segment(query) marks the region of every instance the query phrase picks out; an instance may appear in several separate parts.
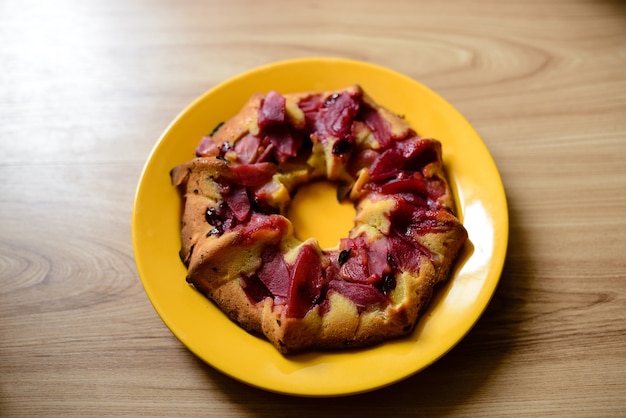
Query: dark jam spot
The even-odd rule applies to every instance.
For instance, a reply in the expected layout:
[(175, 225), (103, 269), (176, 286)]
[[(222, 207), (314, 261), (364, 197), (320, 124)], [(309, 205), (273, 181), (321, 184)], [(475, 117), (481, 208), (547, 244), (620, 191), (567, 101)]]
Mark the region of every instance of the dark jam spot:
[(220, 149), (221, 153), (225, 153), (231, 150), (232, 148), (232, 146), (230, 142), (226, 141), (220, 147)]
[(213, 235), (219, 235), (223, 233), (225, 228), (225, 222), (223, 218), (223, 211), (220, 205), (220, 208), (210, 207), (205, 211), (205, 218), (206, 222), (212, 226), (212, 229), (208, 232), (207, 237)]
[(397, 268), (397, 264), (392, 255), (391, 254), (387, 254), (387, 261), (390, 267), (395, 268)]
[(277, 214), (279, 213), (279, 209), (272, 206), (266, 201), (264, 200), (264, 196), (259, 196), (255, 194), (252, 199), (250, 203), (251, 203), (251, 207), (253, 211), (267, 215)]
[(352, 251), (351, 247), (350, 249), (341, 251), (338, 257), (338, 262), (340, 266), (344, 264), (348, 259), (351, 253), (351, 249)]
[(322, 304), (326, 300), (327, 296), (326, 294), (322, 292), (316, 299), (313, 303), (314, 305), (318, 305)]
[(212, 225), (216, 225), (219, 221), (219, 217), (217, 211), (214, 207), (209, 207), (206, 211), (205, 216), (206, 222)]
[(396, 281), (395, 274), (393, 273), (386, 273), (383, 277), (382, 284), (382, 288), (381, 290), (384, 295), (389, 295), (389, 294), (396, 286)]
[(346, 139), (339, 139), (333, 146), (333, 147), (332, 151), (333, 155), (341, 155), (346, 153), (350, 150), (352, 145), (351, 142)]
[(227, 163), (230, 163), (230, 160), (229, 160), (223, 156), (222, 155), (218, 155), (217, 157), (216, 155), (216, 158), (223, 161)]

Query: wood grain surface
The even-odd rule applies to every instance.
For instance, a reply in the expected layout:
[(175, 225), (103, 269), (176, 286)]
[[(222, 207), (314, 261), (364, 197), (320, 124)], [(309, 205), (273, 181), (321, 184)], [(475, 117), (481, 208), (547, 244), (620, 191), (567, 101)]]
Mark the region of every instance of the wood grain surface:
[[(5, 416), (522, 416), (625, 416), (626, 409), (626, 2), (615, 0), (566, 0), (340, 1), (62, 0), (0, 0), (0, 415)], [(510, 243), (501, 283), (484, 316), (458, 346), (426, 370), (395, 385), (363, 395), (328, 399), (308, 399), (271, 394), (231, 380), (196, 358), (166, 329), (146, 297), (135, 269), (130, 234), (131, 209), (139, 175), (153, 145), (172, 119), (197, 96), (221, 81), (256, 66), (283, 59), (322, 55), (364, 60), (399, 71), (433, 88), (462, 112), (481, 135), (501, 171), (510, 209)]]

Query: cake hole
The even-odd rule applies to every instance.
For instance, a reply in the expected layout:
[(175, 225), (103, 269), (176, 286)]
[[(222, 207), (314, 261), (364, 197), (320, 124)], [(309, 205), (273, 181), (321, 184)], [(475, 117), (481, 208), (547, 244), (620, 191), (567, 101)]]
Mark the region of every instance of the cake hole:
[(337, 201), (337, 185), (327, 181), (319, 181), (300, 186), (297, 191), (288, 209), (287, 214), (294, 226), (296, 237), (303, 241), (310, 238), (316, 238), (320, 246), (325, 249), (333, 248), (338, 245), (340, 239), (347, 237), (349, 232), (353, 227), (356, 212), (353, 203), (347, 200), (341, 203)]

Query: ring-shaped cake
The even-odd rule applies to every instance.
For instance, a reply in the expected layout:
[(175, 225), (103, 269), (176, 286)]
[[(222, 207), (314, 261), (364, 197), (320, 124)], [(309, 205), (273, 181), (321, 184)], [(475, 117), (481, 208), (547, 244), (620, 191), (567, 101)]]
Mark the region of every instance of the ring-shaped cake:
[[(367, 346), (412, 332), (437, 283), (447, 280), (451, 268), (468, 236), (456, 215), (452, 193), (445, 176), (440, 141), (418, 135), (403, 118), (380, 106), (357, 85), (336, 91), (281, 94), (274, 91), (252, 96), (237, 115), (221, 124), (199, 142), (194, 159), (175, 167), (170, 175), (183, 200), (180, 258), (187, 268), (187, 281), (217, 304), (222, 311), (249, 332), (265, 336), (282, 354), (308, 350)], [(322, 249), (315, 239), (299, 240), (285, 212), (299, 186), (319, 179), (337, 183), (337, 198), (351, 200), (356, 208), (355, 225), (335, 248)]]

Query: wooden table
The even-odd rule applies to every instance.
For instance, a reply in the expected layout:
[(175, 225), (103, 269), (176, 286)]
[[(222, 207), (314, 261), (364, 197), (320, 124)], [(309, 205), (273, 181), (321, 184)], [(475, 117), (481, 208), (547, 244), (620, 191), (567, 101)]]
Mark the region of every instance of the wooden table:
[[(224, 416), (402, 415), (471, 416), (625, 416), (626, 399), (626, 4), (617, 0), (513, 1), (491, 2), (486, 0), (359, 2), (316, 1), (280, 2), (173, 0), (66, 0), (58, 2), (3, 0), (0, 9), (0, 416), (99, 416), (103, 415)], [(346, 57), (379, 64), (408, 75), (440, 93), (469, 119), (489, 148), (501, 172), (510, 208), (510, 244), (501, 282), (488, 309), (467, 337), (442, 359), (420, 373), (390, 387), (362, 395), (328, 399), (310, 399), (271, 394), (231, 380), (196, 358), (167, 330), (147, 299), (135, 269), (130, 232), (131, 209), (139, 175), (153, 145), (171, 120), (196, 97), (219, 82), (258, 65), (289, 58), (324, 55)]]

